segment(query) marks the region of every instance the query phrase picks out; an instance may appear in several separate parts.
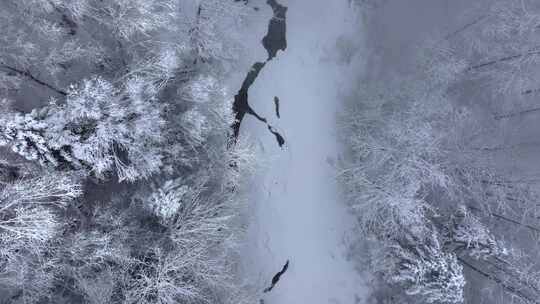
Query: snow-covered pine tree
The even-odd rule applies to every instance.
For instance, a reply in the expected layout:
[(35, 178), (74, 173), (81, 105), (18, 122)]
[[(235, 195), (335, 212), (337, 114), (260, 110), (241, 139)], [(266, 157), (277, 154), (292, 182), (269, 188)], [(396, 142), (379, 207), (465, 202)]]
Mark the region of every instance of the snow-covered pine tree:
[(131, 181), (149, 176), (158, 171), (162, 161), (157, 148), (161, 140), (161, 128), (164, 123), (160, 115), (160, 105), (156, 102), (154, 88), (137, 78), (129, 79), (125, 87), (120, 91), (109, 82), (97, 77), (83, 81), (81, 85), (70, 88), (65, 104), (61, 105), (54, 104), (35, 110), (28, 114), (12, 113), (2, 113), (1, 144), (10, 146), (15, 152), (30, 160), (38, 160), (41, 164), (63, 169), (82, 170), (101, 178), (112, 172), (118, 174), (119, 179)]

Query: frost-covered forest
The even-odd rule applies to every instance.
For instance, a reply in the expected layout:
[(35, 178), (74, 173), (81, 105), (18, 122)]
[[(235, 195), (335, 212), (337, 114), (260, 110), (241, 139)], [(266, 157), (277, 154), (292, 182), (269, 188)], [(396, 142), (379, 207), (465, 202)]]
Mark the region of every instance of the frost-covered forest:
[(243, 202), (239, 192), (241, 178), (248, 170), (251, 162), (249, 148), (239, 141), (231, 145), (230, 128), (234, 120), (230, 95), (224, 85), (223, 79), (241, 52), (235, 30), (250, 11), (243, 3), (217, 0), (192, 1), (158, 0), (8, 0), (0, 2), (1, 45), (0, 50), (0, 303), (244, 303), (250, 296), (233, 275), (241, 227), (237, 218)]
[[(538, 77), (540, 25), (540, 1), (497, 1), (432, 1), (412, 1), (411, 11), (394, 1), (362, 2), (372, 19), (366, 22), (374, 31), (368, 41), (378, 44), (379, 53), (371, 55), (368, 71), (358, 78), (360, 86), (351, 97), (341, 123), (346, 154), (338, 175), (346, 192), (346, 199), (357, 216), (362, 237), (356, 247), (356, 260), (374, 274), (374, 298), (381, 303), (540, 303), (540, 270), (538, 240), (540, 225), (538, 170)], [(389, 18), (389, 13), (404, 16), (382, 30), (382, 23), (373, 18)], [(395, 43), (395, 49), (385, 49), (384, 35)], [(394, 26), (400, 22), (408, 22), (401, 31)], [(430, 16), (412, 20), (418, 12)], [(404, 32), (413, 28), (417, 30), (416, 35)]]
[(414, 304), (540, 304), (540, 191), (539, 132), (540, 2), (536, 0), (0, 0), (0, 286), (0, 304), (115, 304), (221, 304)]

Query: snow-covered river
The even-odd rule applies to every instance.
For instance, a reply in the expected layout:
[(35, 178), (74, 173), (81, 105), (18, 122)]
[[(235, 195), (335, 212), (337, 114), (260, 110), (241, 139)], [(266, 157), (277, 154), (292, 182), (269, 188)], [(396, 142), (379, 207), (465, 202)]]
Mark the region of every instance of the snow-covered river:
[[(266, 64), (249, 90), (249, 104), (256, 113), (265, 118), (271, 126), (285, 138), (285, 144), (281, 149), (265, 124), (253, 116), (246, 115), (241, 125), (240, 136), (248, 136), (258, 147), (258, 154), (265, 164), (257, 175), (249, 201), (252, 217), (243, 254), (245, 275), (261, 285), (261, 299), (267, 304), (318, 303), (361, 303), (365, 294), (364, 277), (354, 270), (354, 264), (346, 259), (346, 240), (354, 225), (354, 221), (339, 198), (333, 165), (338, 156), (336, 128), (336, 114), (341, 96), (347, 85), (349, 72), (355, 65), (351, 58), (360, 58), (359, 54), (343, 56), (343, 50), (337, 51), (345, 37), (354, 32), (356, 21), (348, 0), (282, 0), (278, 2), (287, 7), (287, 49)], [(270, 7), (261, 2), (261, 13), (245, 38), (246, 47), (253, 50), (246, 58), (246, 73), (253, 62), (266, 60), (267, 54), (260, 41), (266, 34), (268, 22), (272, 15)], [(269, 286), (272, 278), (282, 267), (288, 259), (291, 265), (271, 292), (262, 294), (262, 289)], [(276, 114), (274, 100), (276, 96), (280, 102), (280, 119)], [(238, 76), (237, 82), (239, 88), (243, 76)]]

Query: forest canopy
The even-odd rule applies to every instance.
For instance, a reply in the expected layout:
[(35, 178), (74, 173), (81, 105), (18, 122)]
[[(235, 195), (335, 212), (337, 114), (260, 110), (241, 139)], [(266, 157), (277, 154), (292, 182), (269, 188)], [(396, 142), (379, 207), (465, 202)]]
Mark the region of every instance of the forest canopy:
[(250, 10), (243, 2), (213, 0), (192, 1), (156, 0), (22, 0), (0, 2), (0, 24), (4, 31), (0, 38), (0, 271), (0, 303), (243, 303), (252, 297), (234, 275), (237, 245), (241, 232), (238, 219), (243, 201), (241, 194), (242, 177), (251, 164), (250, 149), (241, 142), (231, 145), (232, 99), (224, 84), (224, 77), (242, 51), (234, 33)]
[(348, 105), (342, 121), (343, 141), (347, 156), (341, 164), (339, 178), (345, 187), (347, 200), (358, 220), (368, 253), (355, 252), (359, 263), (370, 265), (369, 270), (375, 272), (385, 303), (539, 303), (540, 295), (538, 253), (538, 199), (540, 194), (536, 180), (522, 166), (537, 146), (526, 130), (537, 127), (534, 123), (537, 95), (539, 52), (540, 6), (535, 1), (491, 1), (489, 5), (483, 2), (463, 17), (464, 22), (451, 32), (434, 34), (414, 49), (415, 59), (406, 74), (394, 73), (390, 80), (383, 82), (366, 77), (361, 83), (361, 92)]

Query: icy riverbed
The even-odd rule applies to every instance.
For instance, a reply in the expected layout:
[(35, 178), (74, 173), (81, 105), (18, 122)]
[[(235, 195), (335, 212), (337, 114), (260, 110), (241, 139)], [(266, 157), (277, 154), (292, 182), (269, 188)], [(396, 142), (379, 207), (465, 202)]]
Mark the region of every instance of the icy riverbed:
[[(243, 254), (245, 275), (261, 285), (261, 298), (267, 304), (313, 303), (361, 303), (365, 294), (364, 279), (354, 268), (354, 264), (346, 259), (346, 240), (354, 225), (354, 220), (348, 213), (344, 203), (339, 201), (333, 165), (338, 156), (336, 129), (336, 113), (339, 107), (340, 93), (346, 88), (348, 73), (354, 64), (351, 58), (344, 58), (338, 47), (346, 35), (354, 30), (355, 18), (347, 0), (324, 1), (320, 0), (281, 0), (281, 4), (287, 6), (287, 48), (266, 64), (249, 90), (249, 104), (258, 115), (265, 118), (271, 126), (285, 138), (285, 145), (280, 148), (264, 123), (252, 116), (245, 117), (240, 130), (240, 136), (248, 136), (257, 144), (259, 156), (265, 164), (256, 178), (249, 202), (252, 217), (248, 230), (248, 238)], [(264, 61), (266, 57), (265, 50), (256, 37), (263, 37), (266, 29), (264, 24), (254, 29), (249, 43), (258, 50), (252, 54), (254, 61)], [(268, 286), (273, 276), (280, 270), (288, 259), (291, 263), (273, 290), (263, 294), (262, 289)], [(276, 115), (275, 96), (279, 98), (280, 118)], [(272, 16), (270, 9), (267, 16)], [(359, 58), (358, 54), (350, 56)]]

